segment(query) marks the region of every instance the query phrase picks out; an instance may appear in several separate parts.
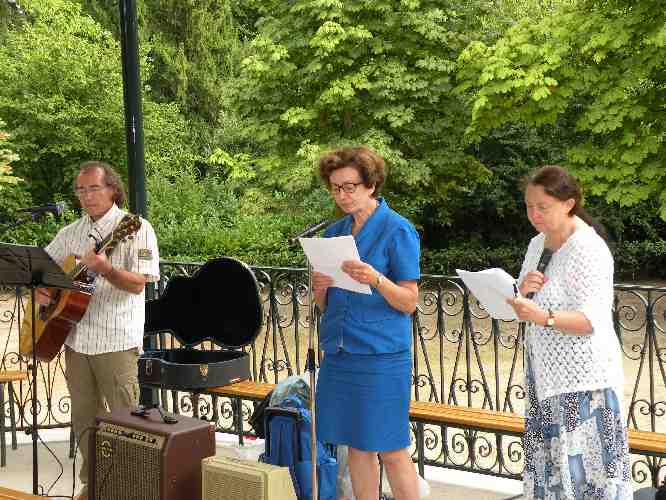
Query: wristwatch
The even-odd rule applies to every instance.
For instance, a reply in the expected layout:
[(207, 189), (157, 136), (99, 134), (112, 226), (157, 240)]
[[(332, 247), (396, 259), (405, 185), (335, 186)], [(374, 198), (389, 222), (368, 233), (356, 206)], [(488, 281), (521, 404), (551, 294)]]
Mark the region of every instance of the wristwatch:
[(546, 320), (546, 322), (544, 326), (547, 328), (553, 328), (555, 323), (554, 313), (553, 313), (552, 309), (548, 308), (548, 316)]
[(380, 286), (384, 279), (384, 277), (380, 272), (379, 274), (378, 272), (377, 277), (374, 287), (377, 288)]

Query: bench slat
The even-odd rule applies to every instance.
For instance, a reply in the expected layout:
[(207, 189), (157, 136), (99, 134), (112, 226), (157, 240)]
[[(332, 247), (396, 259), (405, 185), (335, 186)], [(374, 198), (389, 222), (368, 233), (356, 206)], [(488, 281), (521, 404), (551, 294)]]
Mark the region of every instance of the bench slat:
[(15, 382), (15, 381), (26, 380), (28, 379), (28, 374), (26, 371), (12, 370), (2, 370), (0, 373), (0, 383)]
[[(498, 431), (520, 436), (524, 431), (524, 417), (509, 412), (499, 412), (475, 408), (420, 401), (410, 401), (410, 419), (418, 422), (478, 429), (484, 431)], [(274, 388), (276, 384), (262, 383), (247, 380), (228, 385), (209, 389), (205, 392), (215, 395), (227, 397), (238, 397), (251, 400), (261, 400)], [(630, 451), (636, 453), (648, 453), (666, 456), (666, 434), (630, 429), (628, 433)]]
[(666, 455), (666, 434), (662, 433), (634, 430), (636, 429), (629, 429), (628, 434), (630, 451), (638, 453), (643, 452), (650, 452), (662, 456)]
[(215, 395), (231, 397), (239, 397), (254, 400), (262, 400), (275, 386), (275, 384), (262, 383), (246, 380), (223, 386), (207, 389), (206, 392)]
[(42, 499), (46, 498), (42, 496), (37, 496), (8, 488), (0, 487), (0, 500), (18, 500)]
[(488, 410), (436, 403), (432, 402), (410, 401), (410, 419), (425, 422), (437, 424), (458, 425), (469, 428), (477, 428), (482, 430), (499, 431), (515, 434), (522, 434), (524, 430), (524, 417), (515, 414), (500, 412), (493, 412)]

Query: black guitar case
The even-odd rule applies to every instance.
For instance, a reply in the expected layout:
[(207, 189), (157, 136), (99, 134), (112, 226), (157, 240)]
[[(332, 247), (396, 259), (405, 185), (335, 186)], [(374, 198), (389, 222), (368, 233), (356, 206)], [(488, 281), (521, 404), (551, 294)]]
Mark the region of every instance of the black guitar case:
[[(254, 274), (248, 266), (234, 258), (222, 257), (208, 261), (190, 277), (178, 276), (169, 279), (165, 291), (159, 299), (146, 302), (145, 334), (153, 334), (166, 331), (171, 332), (183, 347), (178, 348), (150, 350), (139, 357), (138, 374), (140, 384), (175, 390), (194, 390), (220, 386), (251, 378), (250, 356), (242, 348), (252, 343), (260, 331), (262, 322), (262, 305), (258, 285)], [(221, 349), (203, 350), (193, 347), (209, 339)]]

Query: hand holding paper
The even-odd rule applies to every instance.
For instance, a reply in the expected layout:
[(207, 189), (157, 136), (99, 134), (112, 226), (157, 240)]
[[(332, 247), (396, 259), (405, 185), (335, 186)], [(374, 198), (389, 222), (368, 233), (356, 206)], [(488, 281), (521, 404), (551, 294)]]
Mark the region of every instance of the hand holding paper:
[(327, 289), (333, 286), (334, 282), (333, 278), (329, 275), (312, 270), (311, 280), (312, 289), (315, 294), (321, 295), (326, 293)]
[(368, 294), (372, 293), (369, 286), (358, 282), (342, 271), (342, 263), (347, 260), (360, 260), (360, 256), (354, 240), (353, 236), (339, 236), (341, 237), (321, 238), (299, 238), (299, 241), (314, 271), (322, 273), (332, 277), (334, 281), (333, 286), (360, 293)]
[(548, 318), (550, 317), (548, 312), (537, 305), (532, 299), (528, 298), (519, 297), (508, 301), (514, 310), (519, 321), (524, 321), (534, 323), (539, 325), (546, 324)]
[(457, 273), (471, 292), (479, 301), (492, 317), (496, 319), (509, 320), (514, 320), (518, 319), (514, 309), (507, 303), (507, 299), (519, 296), (514, 278), (500, 268), (492, 268), (477, 272), (472, 272), (456, 269)]

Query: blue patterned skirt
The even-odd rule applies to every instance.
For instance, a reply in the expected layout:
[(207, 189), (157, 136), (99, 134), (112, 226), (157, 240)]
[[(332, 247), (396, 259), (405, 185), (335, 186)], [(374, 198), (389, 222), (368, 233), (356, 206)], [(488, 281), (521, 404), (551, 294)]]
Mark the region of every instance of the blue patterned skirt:
[(631, 485), (627, 435), (616, 393), (611, 388), (560, 394), (538, 402), (529, 356), (526, 356), (527, 372), (526, 382), (528, 395), (524, 440), (525, 456), (524, 485), (524, 499), (565, 500), (631, 500), (633, 496)]

